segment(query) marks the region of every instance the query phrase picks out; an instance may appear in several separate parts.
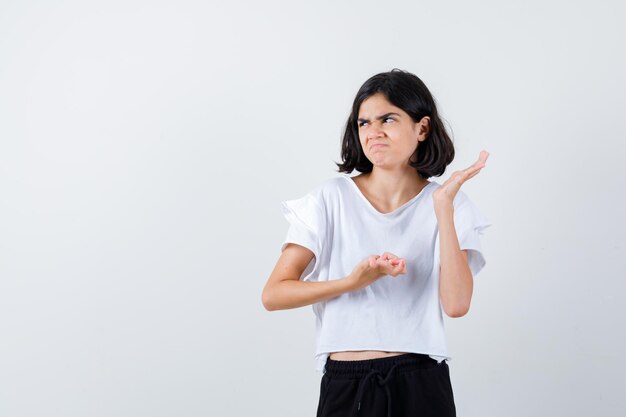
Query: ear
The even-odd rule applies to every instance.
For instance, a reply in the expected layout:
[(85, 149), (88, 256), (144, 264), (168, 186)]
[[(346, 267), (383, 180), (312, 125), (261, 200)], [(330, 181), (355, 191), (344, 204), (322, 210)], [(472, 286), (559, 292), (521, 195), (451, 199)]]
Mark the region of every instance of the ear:
[(416, 127), (418, 128), (418, 141), (424, 141), (428, 135), (430, 131), (430, 118), (429, 116), (425, 116), (417, 123)]

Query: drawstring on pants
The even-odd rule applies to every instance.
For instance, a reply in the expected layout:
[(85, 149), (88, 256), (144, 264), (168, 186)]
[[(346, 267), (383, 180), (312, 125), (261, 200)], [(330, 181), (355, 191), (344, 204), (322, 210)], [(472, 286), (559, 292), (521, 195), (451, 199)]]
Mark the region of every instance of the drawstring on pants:
[(377, 378), (378, 385), (384, 386), (386, 393), (387, 397), (388, 411), (387, 417), (391, 417), (391, 393), (389, 388), (388, 383), (392, 378), (394, 369), (401, 363), (399, 362), (393, 365), (386, 375), (377, 369), (372, 369), (362, 380), (358, 389), (357, 394), (357, 407), (353, 415), (355, 416), (359, 413), (361, 406), (361, 402), (363, 394), (363, 391), (368, 381), (371, 377), (376, 376)]

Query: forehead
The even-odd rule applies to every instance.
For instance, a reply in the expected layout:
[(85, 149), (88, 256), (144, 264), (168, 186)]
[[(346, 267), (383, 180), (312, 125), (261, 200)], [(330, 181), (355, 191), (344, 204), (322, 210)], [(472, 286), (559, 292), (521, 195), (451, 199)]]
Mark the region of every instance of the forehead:
[(404, 114), (404, 112), (399, 108), (390, 103), (387, 99), (383, 94), (378, 93), (369, 97), (362, 102), (359, 109), (359, 117), (367, 117), (380, 115), (384, 113), (390, 112), (394, 112)]

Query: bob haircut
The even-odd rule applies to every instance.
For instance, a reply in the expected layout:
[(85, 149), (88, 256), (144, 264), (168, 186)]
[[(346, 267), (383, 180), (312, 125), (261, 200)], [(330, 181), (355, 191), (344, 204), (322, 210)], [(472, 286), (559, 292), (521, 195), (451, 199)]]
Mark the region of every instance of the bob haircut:
[(390, 71), (377, 74), (368, 79), (360, 88), (353, 103), (351, 113), (348, 118), (343, 136), (341, 153), (342, 163), (334, 163), (339, 167), (338, 172), (350, 173), (355, 169), (362, 173), (370, 173), (374, 166), (364, 153), (359, 138), (357, 122), (360, 106), (364, 100), (378, 93), (382, 93), (390, 103), (406, 112), (414, 122), (418, 122), (425, 116), (430, 116), (429, 132), (425, 140), (419, 144), (415, 152), (410, 158), (409, 163), (424, 180), (434, 176), (440, 176), (444, 173), (447, 166), (453, 161), (455, 154), (454, 145), (445, 128), (437, 110), (433, 96), (423, 82), (415, 74), (395, 68)]

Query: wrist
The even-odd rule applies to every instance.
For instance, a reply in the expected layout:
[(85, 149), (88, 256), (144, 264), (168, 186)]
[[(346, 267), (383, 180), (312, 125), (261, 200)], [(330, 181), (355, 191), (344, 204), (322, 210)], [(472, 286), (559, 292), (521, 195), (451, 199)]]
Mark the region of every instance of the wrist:
[(345, 283), (345, 287), (346, 291), (352, 291), (355, 285), (354, 284), (356, 280), (354, 279), (356, 278), (354, 274), (354, 271), (343, 278), (343, 280)]
[(434, 210), (437, 217), (453, 216), (454, 212), (454, 207), (453, 205), (449, 203), (444, 203), (446, 204), (435, 204), (434, 206)]

